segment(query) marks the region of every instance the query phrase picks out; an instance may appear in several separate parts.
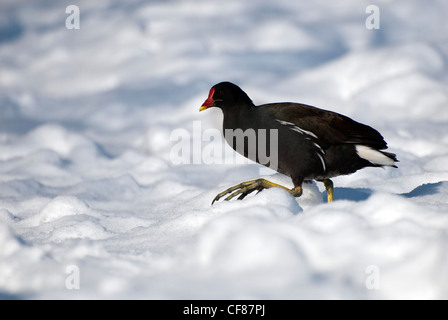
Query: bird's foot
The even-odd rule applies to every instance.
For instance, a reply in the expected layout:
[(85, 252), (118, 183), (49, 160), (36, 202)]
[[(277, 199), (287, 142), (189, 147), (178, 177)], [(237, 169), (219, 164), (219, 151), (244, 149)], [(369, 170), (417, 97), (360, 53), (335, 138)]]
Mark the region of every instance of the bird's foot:
[(269, 181), (264, 179), (255, 179), (257, 180), (246, 181), (227, 189), (219, 194), (213, 199), (212, 204), (216, 201), (220, 200), (224, 195), (230, 194), (223, 200), (227, 201), (239, 195), (238, 200), (242, 200), (248, 195), (255, 191), (261, 192), (263, 189), (267, 189), (273, 187), (279, 187), (284, 189), (288, 191), (292, 196), (299, 197), (302, 193), (302, 187), (300, 186), (290, 189), (278, 184)]

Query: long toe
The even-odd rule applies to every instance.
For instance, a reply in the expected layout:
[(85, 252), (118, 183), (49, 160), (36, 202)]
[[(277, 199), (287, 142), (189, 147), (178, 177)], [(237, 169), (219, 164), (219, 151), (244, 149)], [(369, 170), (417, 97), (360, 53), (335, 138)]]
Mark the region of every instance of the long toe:
[(248, 194), (256, 190), (259, 186), (257, 182), (253, 182), (253, 183), (248, 184), (241, 187), (232, 193), (227, 197), (225, 199), (226, 201), (230, 200), (236, 196), (240, 194), (242, 195), (237, 199), (242, 199)]
[(243, 182), (239, 184), (229, 188), (220, 193), (213, 199), (212, 204), (213, 206), (214, 202), (218, 201), (223, 197), (229, 194), (231, 194), (224, 199), (226, 201), (230, 200), (236, 196), (239, 195), (238, 200), (240, 200), (244, 198), (249, 194), (256, 190), (259, 190), (265, 188), (261, 186), (261, 183), (259, 179), (256, 180), (254, 180)]
[(299, 197), (302, 193), (302, 187), (300, 186), (290, 189), (264, 179), (255, 179), (257, 180), (246, 181), (234, 186), (227, 189), (217, 195), (213, 200), (211, 204), (213, 205), (215, 202), (220, 200), (223, 196), (229, 195), (223, 200), (228, 201), (238, 196), (237, 200), (242, 200), (248, 195), (253, 192), (256, 191), (260, 192), (264, 189), (275, 187), (279, 187), (284, 189), (288, 191), (292, 196)]

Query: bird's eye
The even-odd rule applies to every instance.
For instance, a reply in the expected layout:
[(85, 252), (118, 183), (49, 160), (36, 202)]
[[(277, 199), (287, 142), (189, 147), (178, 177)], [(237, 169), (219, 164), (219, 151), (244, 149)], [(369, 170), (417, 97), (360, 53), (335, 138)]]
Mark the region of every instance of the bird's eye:
[(219, 93), (220, 96), (224, 96), (224, 91), (222, 90), (220, 90)]

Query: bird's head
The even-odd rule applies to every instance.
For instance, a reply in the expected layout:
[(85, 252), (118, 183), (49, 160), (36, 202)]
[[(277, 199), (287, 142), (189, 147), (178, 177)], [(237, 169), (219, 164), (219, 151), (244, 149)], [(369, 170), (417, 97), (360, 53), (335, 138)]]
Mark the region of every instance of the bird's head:
[(211, 107), (217, 107), (223, 110), (247, 104), (249, 106), (253, 105), (252, 101), (242, 89), (236, 85), (230, 82), (222, 82), (213, 86), (210, 90), (209, 95), (199, 110), (200, 111), (206, 110)]

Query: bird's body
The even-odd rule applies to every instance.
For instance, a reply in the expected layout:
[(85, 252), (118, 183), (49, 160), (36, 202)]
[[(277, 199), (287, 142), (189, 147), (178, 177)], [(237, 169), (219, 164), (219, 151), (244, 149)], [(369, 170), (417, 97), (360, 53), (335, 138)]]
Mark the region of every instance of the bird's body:
[[(251, 142), (256, 144), (255, 152), (251, 152), (250, 140), (243, 143), (235, 143), (234, 138), (228, 139), (225, 133), (227, 142), (239, 153), (259, 163), (266, 165), (279, 172), (291, 177), (296, 189), (300, 187), (300, 192), (295, 192), (296, 196), (301, 194), (301, 186), (304, 181), (315, 180), (326, 182), (326, 186), (331, 184), (330, 178), (351, 173), (365, 167), (393, 166), (397, 160), (394, 154), (381, 151), (388, 147), (382, 136), (373, 128), (355, 121), (341, 114), (298, 103), (273, 103), (256, 106), (246, 94), (237, 86), (228, 82), (222, 82), (213, 87), (201, 110), (214, 106), (221, 108), (224, 116), (223, 125), (224, 132), (240, 129), (244, 132), (252, 130), (257, 138)], [(269, 155), (271, 160), (275, 157), (276, 161), (264, 162), (258, 155), (267, 153), (275, 149), (276, 155)], [(240, 199), (254, 190), (251, 189), (239, 192), (237, 187), (237, 194), (241, 194)], [(265, 183), (263, 187), (258, 182), (257, 191), (270, 186)], [(266, 138), (260, 139), (259, 134), (263, 134)], [(274, 129), (275, 135), (268, 134)]]

